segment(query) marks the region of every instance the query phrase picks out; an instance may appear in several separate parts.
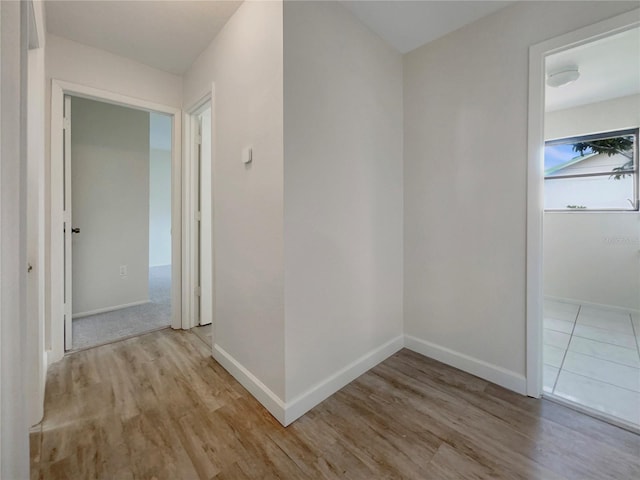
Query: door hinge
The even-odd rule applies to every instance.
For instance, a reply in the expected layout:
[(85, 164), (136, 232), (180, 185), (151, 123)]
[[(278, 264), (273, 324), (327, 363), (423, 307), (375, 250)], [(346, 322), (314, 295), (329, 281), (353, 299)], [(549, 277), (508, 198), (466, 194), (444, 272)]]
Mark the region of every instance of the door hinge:
[(199, 133), (197, 133), (195, 137), (195, 141), (197, 145), (201, 145), (202, 141), (202, 135)]
[(64, 117), (63, 118), (63, 127), (64, 129), (68, 129), (70, 126), (70, 121), (68, 117), (66, 116)]
[(195, 213), (195, 217), (196, 221), (201, 221), (201, 212), (199, 211)]
[(195, 288), (195, 295), (198, 297), (202, 296), (201, 295), (201, 287), (199, 286)]

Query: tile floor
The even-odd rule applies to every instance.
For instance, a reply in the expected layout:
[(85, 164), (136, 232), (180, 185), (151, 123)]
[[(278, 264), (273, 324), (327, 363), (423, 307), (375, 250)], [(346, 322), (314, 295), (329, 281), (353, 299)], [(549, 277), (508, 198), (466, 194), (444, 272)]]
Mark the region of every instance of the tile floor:
[(544, 310), (543, 355), (543, 370), (544, 392), (620, 419), (640, 428), (640, 315), (617, 310), (578, 305), (556, 301), (545, 301)]

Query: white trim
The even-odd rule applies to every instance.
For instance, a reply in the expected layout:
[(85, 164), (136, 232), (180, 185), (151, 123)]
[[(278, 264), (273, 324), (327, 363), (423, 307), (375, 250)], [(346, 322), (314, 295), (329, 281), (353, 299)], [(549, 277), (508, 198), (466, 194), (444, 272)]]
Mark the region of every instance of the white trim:
[[(0, 333), (5, 322), (5, 316), (2, 311), (2, 306), (6, 301), (3, 294), (2, 281), (5, 277), (1, 253), (5, 244), (6, 228), (2, 229), (3, 223), (0, 221)], [(2, 6), (0, 3), (0, 126), (2, 122), (3, 103), (2, 94), (2, 83), (4, 64), (4, 59), (2, 45)], [(0, 336), (0, 419), (1, 417), (1, 412), (5, 411), (6, 405), (3, 401), (2, 386), (5, 376), (2, 366), (2, 339)], [(5, 187), (2, 181), (2, 168), (0, 168), (0, 220), (2, 215), (2, 192)], [(2, 151), (3, 140), (2, 128), (0, 128), (0, 165), (4, 165)], [(0, 450), (0, 472), (2, 472), (2, 451)], [(5, 433), (0, 424), (0, 437)], [(1, 450), (1, 437), (0, 439), (0, 448)]]
[(197, 193), (195, 161), (197, 154), (195, 150), (195, 138), (198, 133), (197, 121), (195, 112), (189, 112), (184, 119), (184, 134), (183, 175), (185, 195), (183, 207), (183, 230), (184, 234), (183, 257), (183, 294), (182, 315), (185, 320), (186, 328), (191, 328), (197, 325), (196, 317), (197, 313), (197, 297), (195, 293), (197, 284), (197, 222), (195, 217), (196, 211)]
[(56, 82), (52, 80), (51, 101), (50, 170), (50, 245), (47, 254), (50, 260), (50, 275), (47, 284), (50, 296), (49, 338), (45, 339), (49, 352), (47, 356), (49, 365), (61, 359), (64, 354), (64, 318), (63, 283), (62, 278), (64, 274), (63, 233), (64, 212), (63, 207), (63, 173), (62, 162), (63, 138), (62, 133), (63, 127), (64, 93), (62, 86)]
[[(25, 377), (30, 425), (39, 423), (44, 414), (44, 396), (46, 377), (45, 344), (45, 236), (45, 121), (44, 114), (45, 94), (44, 90), (45, 84), (44, 48), (28, 49), (27, 56), (28, 79), (27, 96), (27, 210), (27, 259), (33, 270), (27, 276), (27, 373)], [(37, 21), (42, 12), (41, 7), (36, 17), (36, 26), (42, 23)]]
[(62, 224), (63, 220), (62, 203), (62, 136), (58, 133), (62, 131), (63, 100), (65, 93), (77, 97), (87, 98), (142, 110), (164, 113), (172, 116), (172, 285), (172, 328), (182, 328), (181, 304), (182, 300), (181, 284), (182, 266), (182, 244), (183, 240), (182, 221), (182, 142), (182, 117), (180, 109), (83, 85), (52, 79), (51, 102), (51, 246), (50, 252), (51, 268), (49, 283), (51, 298), (50, 338), (48, 342), (50, 349), (48, 356), (49, 364), (60, 360), (64, 355), (64, 335), (62, 309), (62, 284), (60, 280), (63, 271), (62, 258)]
[(65, 189), (63, 193), (64, 205), (63, 217), (64, 225), (64, 276), (65, 293), (64, 300), (64, 345), (65, 351), (71, 350), (73, 346), (72, 307), (73, 303), (72, 298), (72, 280), (73, 276), (72, 247), (73, 242), (72, 237), (72, 197), (71, 154), (71, 97), (66, 95), (63, 97), (64, 111), (63, 121), (64, 135), (64, 185)]
[(404, 336), (400, 335), (365, 354), (296, 397), (289, 402), (285, 402), (265, 385), (247, 369), (220, 346), (216, 344), (213, 345), (213, 357), (275, 417), (282, 425), (287, 426), (317, 405), (363, 374), (403, 348), (404, 344)]
[(284, 426), (287, 426), (313, 408), (351, 382), (403, 348), (404, 346), (404, 336), (400, 335), (363, 355), (346, 366), (304, 392), (285, 404)]
[(544, 141), (544, 83), (545, 79), (544, 64), (546, 56), (633, 28), (639, 24), (640, 8), (632, 11), (531, 46), (529, 52), (528, 166), (527, 194), (526, 293), (526, 395), (538, 398), (542, 392), (542, 350), (543, 250), (543, 168), (542, 157)]
[(276, 418), (281, 424), (285, 425), (285, 405), (282, 399), (273, 392), (247, 369), (233, 357), (217, 344), (213, 344), (213, 357)]
[(640, 315), (640, 309), (629, 308), (625, 307), (603, 304), (596, 303), (573, 299), (545, 295), (543, 300), (547, 300), (565, 303), (578, 306), (578, 305), (583, 306), (609, 310), (622, 313), (629, 313), (633, 314)]
[[(184, 301), (182, 305), (183, 329), (193, 328), (200, 325), (199, 297), (195, 294), (198, 277), (199, 261), (202, 253), (198, 251), (198, 223), (195, 216), (197, 211), (198, 173), (195, 164), (197, 159), (196, 140), (199, 122), (198, 117), (206, 108), (210, 108), (213, 124), (213, 99), (212, 90), (202, 95), (184, 114), (184, 151), (183, 172), (185, 196), (184, 200), (183, 217), (184, 247), (183, 252), (183, 295)], [(212, 158), (213, 156), (213, 143), (212, 145)]]
[(213, 238), (212, 234), (213, 210), (213, 189), (212, 152), (213, 146), (212, 141), (212, 123), (213, 113), (210, 100), (200, 116), (200, 123), (201, 127), (200, 138), (199, 176), (198, 178), (200, 195), (199, 236), (199, 294), (199, 307), (198, 324), (203, 325), (212, 324), (213, 315)]
[(217, 125), (216, 102), (215, 81), (211, 85), (211, 176), (212, 174), (211, 183), (211, 198), (212, 204), (211, 213), (212, 217), (211, 222), (211, 234), (212, 252), (211, 257), (212, 269), (211, 273), (212, 293), (211, 303), (212, 319), (211, 329), (212, 339), (212, 344), (215, 344), (217, 323), (216, 320), (216, 297), (217, 293), (216, 282), (216, 244), (215, 240), (216, 212), (216, 205), (217, 207), (215, 184), (216, 177), (217, 141)]
[(189, 105), (185, 110), (185, 116), (189, 115), (193, 115), (198, 113), (205, 108), (206, 104), (211, 101), (213, 89), (205, 91), (199, 96), (197, 100)]
[(481, 378), (523, 395), (526, 393), (526, 380), (525, 376), (498, 366), (453, 350), (432, 343), (409, 335), (405, 335), (405, 348), (477, 376)]
[(94, 315), (102, 313), (105, 313), (122, 309), (146, 304), (150, 303), (150, 299), (142, 300), (125, 304), (112, 306), (79, 313), (74, 313), (72, 316), (73, 319)]

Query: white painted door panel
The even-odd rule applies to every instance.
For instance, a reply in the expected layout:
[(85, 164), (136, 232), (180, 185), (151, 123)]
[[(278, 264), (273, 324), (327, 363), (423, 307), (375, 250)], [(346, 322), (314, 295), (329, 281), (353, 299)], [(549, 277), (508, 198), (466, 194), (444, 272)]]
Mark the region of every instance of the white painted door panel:
[(71, 167), (71, 97), (67, 95), (64, 98), (64, 142), (63, 146), (64, 150), (63, 160), (64, 164), (63, 169), (64, 193), (63, 207), (64, 211), (64, 229), (63, 227), (64, 243), (64, 323), (65, 333), (64, 338), (65, 350), (72, 350), (72, 238), (72, 234)]
[(212, 167), (211, 162), (212, 140), (211, 108), (207, 108), (201, 115), (200, 179), (200, 263), (199, 267), (200, 273), (200, 325), (212, 324), (213, 316), (213, 267), (212, 263), (213, 259), (212, 226)]

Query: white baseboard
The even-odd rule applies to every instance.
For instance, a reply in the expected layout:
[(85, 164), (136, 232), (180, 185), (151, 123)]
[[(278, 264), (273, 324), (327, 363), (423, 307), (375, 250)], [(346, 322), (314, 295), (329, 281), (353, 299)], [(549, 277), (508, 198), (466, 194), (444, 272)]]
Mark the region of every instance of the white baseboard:
[(523, 395), (526, 395), (526, 377), (506, 369), (455, 351), (409, 335), (405, 335), (404, 340), (405, 348), (477, 376), (481, 378)]
[(526, 380), (525, 376), (455, 351), (428, 342), (409, 335), (401, 335), (372, 350), (312, 387), (305, 392), (286, 403), (219, 345), (213, 345), (213, 357), (237, 380), (285, 427), (330, 396), (354, 380), (404, 347), (422, 355), (439, 361), (526, 396)]
[(404, 347), (404, 337), (401, 335), (368, 352), (362, 356), (297, 397), (286, 403), (285, 408), (285, 419), (284, 426), (288, 425), (330, 396), (366, 372)]
[(77, 313), (73, 314), (71, 318), (79, 318), (97, 314), (109, 312), (131, 307), (145, 304), (150, 303), (150, 299), (145, 299), (147, 300), (143, 300), (121, 305), (112, 306), (85, 312)]
[(572, 305), (579, 305), (602, 309), (611, 310), (623, 313), (632, 313), (640, 316), (640, 310), (637, 309), (611, 305), (588, 302), (580, 300), (557, 297), (545, 295), (544, 298), (546, 300), (555, 301), (564, 303), (568, 303)]
[(328, 377), (291, 401), (286, 403), (234, 358), (218, 345), (214, 345), (213, 352), (214, 358), (238, 381), (285, 427), (330, 396), (376, 365), (403, 348), (404, 336), (398, 336), (364, 355), (342, 369)]
[(214, 343), (213, 350), (213, 357), (245, 388), (282, 424), (285, 425), (285, 404), (282, 400), (247, 369), (221, 347)]

